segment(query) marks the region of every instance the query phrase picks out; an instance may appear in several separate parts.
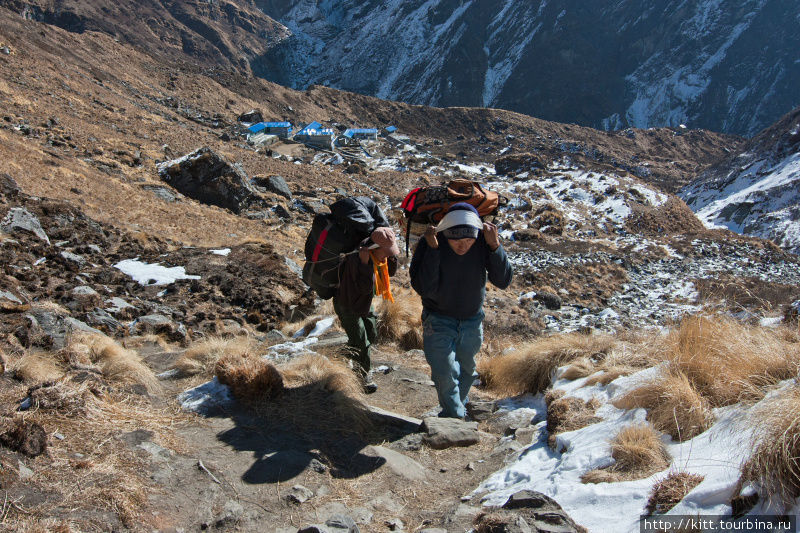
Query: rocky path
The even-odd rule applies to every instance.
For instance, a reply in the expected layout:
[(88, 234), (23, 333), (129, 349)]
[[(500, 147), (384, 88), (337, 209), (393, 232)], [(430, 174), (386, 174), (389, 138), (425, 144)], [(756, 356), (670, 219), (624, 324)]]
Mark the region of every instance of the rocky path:
[[(522, 424), (491, 413), (493, 402), (475, 402), (486, 409), (479, 422), (460, 422), (448, 428), (433, 428), (438, 419), (428, 419), (420, 430), (418, 417), (436, 412), (436, 394), (424, 368), (424, 357), (417, 351), (398, 353), (387, 347), (375, 358), (377, 392), (367, 398), (375, 413), (375, 431), (366, 439), (314, 432), (302, 434), (239, 406), (194, 419), (177, 430), (185, 442), (185, 449), (172, 452), (153, 443), (147, 432), (135, 431), (121, 438), (149, 461), (152, 480), (161, 488), (149, 498), (160, 531), (272, 531), (284, 533), (303, 531), (415, 531), (468, 532), (481, 512), (479, 495), (470, 495), (480, 482), (531, 442), (530, 420)], [(180, 353), (164, 352), (152, 344), (138, 349), (156, 372), (166, 369)], [(176, 395), (190, 386), (186, 380), (166, 381), (164, 401), (177, 405)], [(571, 528), (568, 516), (562, 521)]]

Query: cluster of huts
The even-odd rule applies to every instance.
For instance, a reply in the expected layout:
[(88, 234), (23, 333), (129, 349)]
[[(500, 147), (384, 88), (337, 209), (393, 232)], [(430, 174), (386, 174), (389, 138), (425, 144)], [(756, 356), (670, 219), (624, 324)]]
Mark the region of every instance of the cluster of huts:
[[(247, 138), (249, 143), (258, 146), (268, 146), (280, 140), (292, 140), (318, 149), (333, 150), (335, 146), (347, 146), (358, 145), (362, 141), (378, 141), (379, 132), (378, 128), (348, 128), (339, 133), (332, 128), (323, 127), (321, 123), (315, 121), (305, 125), (294, 125), (287, 121), (275, 122), (258, 121), (247, 126)], [(384, 136), (388, 136), (396, 132), (397, 128), (393, 126), (388, 126), (379, 133)]]

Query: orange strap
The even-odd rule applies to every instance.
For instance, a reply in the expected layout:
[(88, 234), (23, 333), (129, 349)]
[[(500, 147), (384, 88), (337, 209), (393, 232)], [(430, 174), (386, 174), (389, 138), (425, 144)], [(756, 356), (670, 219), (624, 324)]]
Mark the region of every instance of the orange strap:
[(372, 251), (370, 251), (373, 266), (375, 283), (375, 294), (383, 297), (383, 299), (394, 303), (394, 299), (391, 293), (388, 268), (388, 263), (386, 258), (379, 262)]

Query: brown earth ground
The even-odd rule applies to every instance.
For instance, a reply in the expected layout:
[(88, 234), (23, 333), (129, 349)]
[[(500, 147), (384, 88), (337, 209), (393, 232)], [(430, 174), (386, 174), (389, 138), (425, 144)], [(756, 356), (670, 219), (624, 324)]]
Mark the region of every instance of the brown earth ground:
[[(245, 407), (230, 408), (205, 418), (175, 411), (177, 393), (205, 381), (201, 377), (165, 382), (163, 393), (142, 396), (119, 390), (113, 394), (116, 401), (136, 406), (141, 422), (124, 424), (119, 420), (94, 421), (95, 433), (86, 436), (80, 426), (63, 419), (64, 414), (45, 409), (26, 414), (26, 420), (42, 423), (49, 435), (47, 453), (32, 459), (3, 452), (4, 469), (20, 460), (36, 473), (27, 482), (3, 483), (5, 501), (3, 523), (13, 531), (201, 530), (208, 527), (232, 531), (289, 531), (326, 520), (333, 514), (344, 513), (360, 521), (361, 531), (387, 531), (388, 520), (401, 519), (408, 531), (437, 526), (452, 531), (467, 530), (479, 510), (478, 499), (465, 498), (518, 447), (497, 447), (498, 440), (509, 425), (502, 421), (480, 422), (480, 444), (437, 451), (419, 443), (411, 428), (377, 424), (364, 438), (312, 430), (294, 431)], [(367, 397), (370, 405), (417, 418), (438, 405), (423, 356), (415, 352), (405, 353), (393, 345), (380, 345), (374, 359), (378, 392)], [(137, 349), (156, 372), (164, 370), (183, 352), (178, 348), (134, 337), (126, 342)], [(419, 465), (390, 465), (370, 452), (371, 445), (397, 450)], [(3, 405), (14, 406), (24, 395), (26, 386), (1, 377)], [(302, 505), (286, 500), (297, 484), (310, 489), (315, 495)], [(93, 494), (103, 484), (118, 491), (117, 495), (101, 491), (94, 500), (81, 498), (74, 488)], [(244, 508), (224, 522), (221, 517), (234, 501)], [(115, 456), (116, 473), (97, 474), (110, 463), (109, 454)], [(330, 347), (322, 351), (335, 358), (340, 348)], [(486, 394), (475, 389), (473, 399), (487, 398)], [(139, 498), (125, 501), (126, 491)], [(109, 474), (115, 475), (114, 482), (102, 479)]]

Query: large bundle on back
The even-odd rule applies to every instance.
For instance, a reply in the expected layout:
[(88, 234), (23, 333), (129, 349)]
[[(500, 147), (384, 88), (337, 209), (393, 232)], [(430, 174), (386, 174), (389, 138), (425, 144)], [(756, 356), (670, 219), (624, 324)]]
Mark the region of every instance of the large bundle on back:
[(447, 185), (422, 187), (414, 189), (407, 194), (400, 207), (403, 214), (401, 222), (405, 230), (406, 238), (406, 253), (408, 253), (409, 242), (412, 234), (418, 236), (424, 234), (426, 228), (430, 225), (435, 225), (444, 217), (451, 205), (460, 202), (465, 202), (474, 206), (483, 220), (487, 220), (496, 215), (499, 206), (507, 204), (508, 199), (493, 191), (487, 189), (479, 183), (464, 179), (456, 179), (450, 181)]
[(369, 237), (375, 228), (389, 226), (388, 221), (378, 206), (369, 197), (356, 197), (354, 198), (344, 198), (330, 205), (330, 213), (316, 215), (305, 243), (305, 254), (306, 262), (303, 269), (303, 281), (315, 290), (321, 299), (329, 299), (335, 295), (339, 286), (339, 268), (347, 254), (356, 250), (360, 242)]

